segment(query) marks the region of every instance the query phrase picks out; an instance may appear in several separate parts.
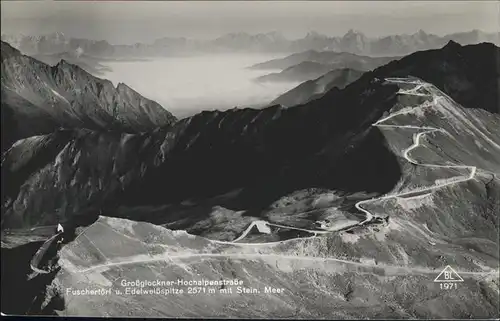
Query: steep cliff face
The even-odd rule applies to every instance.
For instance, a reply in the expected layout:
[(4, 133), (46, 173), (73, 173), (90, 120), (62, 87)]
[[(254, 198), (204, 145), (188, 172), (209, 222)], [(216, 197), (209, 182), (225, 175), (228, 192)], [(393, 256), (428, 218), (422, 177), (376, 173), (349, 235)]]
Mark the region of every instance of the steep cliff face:
[[(48, 225), (77, 213), (82, 209), (98, 207), (103, 204), (131, 181), (137, 180), (150, 160), (149, 154), (158, 150), (161, 140), (153, 134), (128, 134), (116, 132), (99, 132), (83, 129), (79, 130), (64, 130), (46, 135), (35, 136), (16, 142), (5, 155), (2, 161), (2, 176), (4, 209), (7, 209), (6, 222), (12, 219), (12, 227), (19, 227), (37, 225)], [(41, 190), (38, 186), (44, 186)]]
[(9, 44), (3, 41), (1, 41), (0, 51), (1, 55), (1, 60), (8, 59), (8, 58), (22, 55), (20, 51)]
[[(14, 227), (51, 224), (60, 219), (70, 217), (88, 207), (117, 208), (107, 203), (131, 206), (148, 205), (157, 206), (179, 202), (188, 198), (205, 198), (224, 193), (234, 188), (247, 187), (237, 207), (254, 207), (267, 205), (283, 192), (310, 185), (345, 186), (353, 190), (369, 188), (376, 191), (381, 185), (369, 180), (351, 180), (349, 176), (361, 171), (351, 166), (351, 171), (335, 169), (336, 161), (344, 158), (343, 152), (332, 156), (331, 162), (324, 158), (313, 156), (330, 140), (328, 132), (335, 133), (330, 129), (299, 133), (289, 118), (294, 119), (298, 115), (272, 118), (279, 110), (266, 110), (258, 122), (259, 111), (247, 111), (246, 124), (254, 117), (256, 122), (244, 129), (237, 111), (213, 114), (209, 123), (205, 115), (177, 123), (171, 131), (163, 130), (150, 134), (134, 135), (92, 132), (88, 131), (64, 132), (19, 141), (6, 155), (2, 166), (7, 187), (4, 203), (6, 207), (5, 223)], [(379, 162), (374, 164), (362, 159), (364, 153), (361, 149), (358, 156), (354, 152), (352, 157), (365, 166), (363, 173), (375, 175), (377, 167), (384, 166), (386, 173), (397, 172), (397, 164), (391, 160), (392, 156), (384, 149), (381, 134), (363, 132), (360, 136), (369, 135)], [(339, 136), (336, 145), (341, 146), (348, 143), (348, 138)], [(338, 180), (329, 182), (328, 175), (336, 175)], [(317, 140), (312, 144), (307, 144), (306, 139)], [(39, 153), (44, 153), (48, 156), (44, 159)], [(203, 120), (203, 132), (199, 127)]]
[[(36, 241), (12, 248), (6, 248), (2, 246), (1, 251), (2, 260), (1, 263), (1, 274), (2, 280), (1, 295), (1, 303), (2, 313), (15, 315), (34, 314), (43, 314), (39, 308), (46, 296), (46, 288), (53, 280), (55, 273), (32, 278), (32, 272), (29, 263), (32, 257), (43, 243), (43, 241)], [(45, 315), (55, 314), (53, 306), (49, 306), (49, 310), (43, 311)]]
[[(4, 218), (7, 226), (28, 226), (53, 222), (58, 216), (69, 217), (91, 205), (116, 209), (120, 204), (127, 207), (148, 206), (165, 206), (178, 203), (188, 199), (201, 200), (237, 189), (243, 189), (231, 208), (236, 210), (246, 209), (259, 216), (262, 210), (288, 193), (303, 188), (327, 188), (353, 192), (363, 191), (377, 193), (388, 192), (399, 181), (401, 169), (396, 156), (389, 150), (379, 129), (370, 126), (395, 105), (399, 89), (397, 85), (385, 83), (382, 78), (412, 74), (434, 84), (466, 107), (477, 107), (489, 110), (495, 108), (498, 73), (483, 61), (491, 61), (498, 56), (498, 48), (490, 44), (462, 47), (452, 45), (442, 49), (415, 54), (367, 73), (343, 90), (329, 92), (319, 99), (287, 110), (275, 106), (261, 110), (242, 109), (223, 112), (204, 112), (154, 132), (137, 135), (83, 131), (64, 131), (53, 135), (65, 138), (54, 145), (50, 157), (27, 156), (30, 160), (26, 166), (16, 165), (18, 156), (41, 142), (23, 141), (5, 155), (2, 167), (5, 176), (16, 183), (9, 185), (4, 203)], [(117, 92), (127, 92), (126, 88), (118, 86)]]
[(30, 57), (21, 55), (7, 44), (2, 42), (1, 86), (2, 90), (2, 110), (9, 109), (8, 114), (12, 115), (17, 125), (14, 129), (14, 138), (21, 138), (52, 131), (60, 127), (67, 128), (87, 128), (95, 130), (119, 130), (127, 132), (149, 131), (157, 127), (170, 125), (176, 121), (175, 117), (155, 102), (145, 98), (124, 84), (120, 84), (115, 88), (110, 81), (94, 77), (79, 67), (70, 64), (63, 60), (56, 65), (52, 67)]

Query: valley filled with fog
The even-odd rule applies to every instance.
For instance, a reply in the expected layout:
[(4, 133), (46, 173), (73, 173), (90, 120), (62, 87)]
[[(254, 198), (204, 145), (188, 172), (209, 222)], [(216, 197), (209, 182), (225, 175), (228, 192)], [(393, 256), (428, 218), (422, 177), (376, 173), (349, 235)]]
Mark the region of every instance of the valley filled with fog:
[(211, 55), (199, 56), (158, 58), (141, 61), (106, 61), (106, 65), (110, 70), (99, 76), (112, 81), (115, 86), (121, 81), (148, 98), (155, 100), (177, 117), (182, 118), (190, 116), (204, 110), (223, 110), (235, 107), (260, 107), (268, 105), (276, 97), (299, 84), (298, 82), (262, 83), (253, 80), (256, 78), (276, 71), (273, 70), (253, 70), (248, 67), (258, 63), (282, 57), (278, 55), (247, 55), (236, 54), (232, 55)]

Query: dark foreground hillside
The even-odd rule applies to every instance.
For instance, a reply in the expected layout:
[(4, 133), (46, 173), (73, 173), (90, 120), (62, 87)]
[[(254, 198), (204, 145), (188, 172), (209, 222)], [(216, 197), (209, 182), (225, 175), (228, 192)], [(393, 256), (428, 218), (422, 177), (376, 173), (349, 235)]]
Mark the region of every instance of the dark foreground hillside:
[[(377, 129), (370, 126), (393, 106), (399, 86), (383, 84), (383, 77), (410, 75), (416, 76), (437, 86), (466, 108), (480, 108), (492, 112), (497, 106), (498, 71), (489, 64), (499, 56), (499, 48), (489, 44), (461, 47), (453, 42), (442, 49), (416, 53), (367, 73), (343, 90), (329, 92), (322, 98), (292, 109), (283, 110), (276, 106), (261, 110), (242, 109), (223, 112), (204, 112), (179, 122), (171, 128), (161, 128), (154, 132), (137, 135), (114, 132), (104, 133), (82, 130), (57, 132), (44, 137), (27, 139), (5, 154), (2, 169), (5, 180), (10, 182), (4, 192), (3, 210), (6, 226), (28, 226), (53, 223), (60, 217), (69, 217), (90, 206), (98, 209), (106, 204), (112, 208), (122, 203), (127, 206), (157, 206), (171, 204), (190, 198), (201, 199), (237, 189), (244, 188), (238, 207), (264, 208), (277, 199), (298, 188), (318, 187), (335, 188), (351, 192), (360, 191), (383, 193), (391, 189), (400, 176), (395, 157), (388, 153), (384, 140)], [(354, 175), (363, 169), (363, 175)]]

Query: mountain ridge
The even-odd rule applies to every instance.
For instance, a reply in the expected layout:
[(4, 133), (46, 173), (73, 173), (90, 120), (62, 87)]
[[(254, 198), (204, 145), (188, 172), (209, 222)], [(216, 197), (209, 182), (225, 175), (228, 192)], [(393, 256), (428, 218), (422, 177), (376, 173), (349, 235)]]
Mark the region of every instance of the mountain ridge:
[(420, 30), (412, 34), (402, 34), (377, 37), (367, 37), (361, 31), (349, 30), (344, 36), (328, 36), (312, 31), (307, 33), (303, 38), (292, 40), (288, 39), (278, 32), (251, 34), (244, 32), (226, 34), (215, 39), (204, 41), (188, 39), (183, 37), (166, 37), (158, 39), (151, 44), (140, 43), (128, 45), (113, 45), (105, 40), (95, 40), (67, 37), (61, 33), (56, 33), (42, 36), (8, 35), (2, 35), (2, 39), (12, 44), (26, 54), (53, 54), (59, 52), (75, 50), (79, 48), (84, 52), (92, 56), (107, 57), (124, 57), (184, 55), (194, 52), (206, 53), (211, 52), (254, 51), (292, 53), (308, 50), (330, 50), (340, 52), (348, 52), (366, 55), (404, 55), (421, 50), (436, 49), (443, 46), (450, 40), (455, 40), (463, 45), (474, 44), (482, 42), (493, 42), (500, 45), (500, 38), (498, 33), (488, 33), (477, 30), (455, 33), (442, 36), (433, 35)]
[[(261, 110), (247, 108), (224, 111), (207, 111), (146, 133), (66, 129), (17, 141), (2, 157), (2, 259), (2, 280), (6, 296), (1, 296), (3, 312), (72, 315), (207, 317), (260, 317), (287, 316), (355, 318), (370, 316), (378, 318), (489, 318), (498, 311), (498, 215), (500, 208), (500, 163), (500, 113), (496, 111), (499, 72), (497, 66), (500, 48), (485, 44), (464, 47), (451, 43), (440, 49), (416, 53), (367, 72), (342, 89), (331, 89), (318, 98), (290, 109), (275, 105)], [(224, 292), (232, 285), (216, 286), (210, 295), (173, 294), (166, 299), (147, 286), (129, 287), (144, 295), (118, 295), (114, 290), (127, 291), (119, 280), (164, 281), (193, 279), (193, 275), (205, 280), (241, 280), (244, 287), (255, 288), (251, 295)], [(447, 295), (432, 281), (448, 264), (458, 270), (464, 280), (452, 295)], [(36, 252), (37, 241), (58, 225), (63, 223), (65, 232), (54, 235)], [(109, 295), (76, 295), (80, 289), (110, 289)], [(280, 290), (281, 295), (265, 291), (269, 286)], [(127, 93), (128, 87), (120, 84), (116, 89)]]
[[(152, 130), (159, 126), (169, 125), (176, 121), (175, 117), (157, 103), (144, 97), (126, 85), (119, 84), (115, 87), (109, 80), (97, 78), (78, 66), (73, 65), (62, 59), (56, 65), (51, 66), (28, 56), (23, 55), (6, 43), (2, 42), (2, 83), (2, 110), (9, 109), (6, 115), (10, 115), (14, 123), (18, 123), (19, 129), (12, 128), (13, 140), (55, 130), (60, 127), (69, 128), (89, 128), (99, 130), (107, 130), (116, 129), (132, 132)], [(38, 129), (44, 126), (46, 130), (38, 131)]]
[(304, 61), (296, 65), (289, 67), (278, 73), (273, 73), (261, 76), (256, 78), (255, 81), (262, 82), (302, 82), (317, 78), (327, 73), (336, 67), (334, 65), (326, 64), (310, 61)]
[(286, 69), (297, 65), (304, 62), (312, 62), (331, 65), (335, 68), (350, 68), (365, 71), (370, 70), (401, 57), (374, 57), (362, 56), (346, 52), (321, 51), (313, 50), (306, 51), (292, 54), (283, 58), (279, 58), (249, 66), (250, 69)]
[[(42, 182), (47, 180), (51, 186), (45, 193), (65, 199), (74, 195), (91, 193), (96, 199), (95, 204), (112, 203), (122, 199), (128, 206), (162, 206), (191, 198), (202, 199), (245, 186), (236, 209), (252, 205), (253, 212), (291, 190), (306, 187), (332, 187), (351, 192), (367, 191), (380, 193), (391, 187), (398, 175), (394, 157), (385, 149), (383, 136), (369, 126), (385, 114), (396, 98), (397, 87), (383, 84), (379, 79), (411, 74), (434, 84), (467, 108), (479, 108), (496, 113), (498, 71), (491, 69), (491, 62), (497, 59), (500, 49), (493, 45), (476, 45), (419, 52), (366, 73), (343, 89), (330, 91), (318, 99), (287, 110), (276, 106), (260, 110), (238, 109), (221, 112), (203, 112), (189, 118), (181, 120), (170, 127), (139, 135), (100, 134), (89, 131), (69, 140), (58, 158), (65, 159), (64, 163), (44, 160)], [(41, 183), (32, 178), (17, 183), (34, 188), (27, 194), (22, 196), (12, 183), (9, 206), (5, 213), (20, 224), (25, 224), (17, 219), (26, 215), (35, 215), (32, 205), (22, 209), (17, 204), (25, 198), (30, 199), (37, 204), (37, 212), (50, 219), (50, 213), (62, 205), (42, 200), (35, 192)], [(64, 210), (69, 216), (88, 206), (88, 200), (79, 196), (72, 201), (72, 207)], [(6, 177), (16, 177), (19, 170), (3, 166)], [(380, 158), (377, 162), (370, 162), (365, 158), (368, 151)], [(355, 180), (353, 171), (363, 169), (364, 179)], [(89, 175), (87, 171), (94, 167), (103, 172), (97, 176)], [(139, 150), (143, 157), (127, 160), (127, 155), (132, 155)], [(384, 179), (377, 176), (382, 173), (380, 166), (388, 167)], [(82, 153), (86, 155), (85, 166), (78, 151), (84, 147)], [(6, 159), (15, 154), (13, 150), (6, 155)], [(92, 147), (97, 139), (100, 147)], [(74, 162), (81, 165), (66, 167)], [(72, 180), (80, 183), (71, 187)], [(15, 148), (25, 149), (22, 143)], [(54, 187), (53, 181), (61, 182)], [(98, 157), (101, 163), (94, 163)]]
[(314, 99), (320, 98), (324, 94), (334, 88), (341, 89), (345, 88), (347, 85), (356, 80), (364, 73), (354, 69), (346, 68), (341, 69), (335, 69), (315, 79), (306, 81), (286, 92), (282, 94), (271, 102), (272, 105), (278, 104), (287, 107), (293, 106), (306, 103)]

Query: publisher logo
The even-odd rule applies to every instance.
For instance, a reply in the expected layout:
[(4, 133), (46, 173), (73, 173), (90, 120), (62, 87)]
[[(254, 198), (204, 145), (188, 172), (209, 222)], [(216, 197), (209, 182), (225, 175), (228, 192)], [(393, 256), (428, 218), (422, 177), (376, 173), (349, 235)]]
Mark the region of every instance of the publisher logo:
[(464, 281), (460, 275), (452, 268), (448, 264), (434, 280), (434, 282), (462, 282)]

